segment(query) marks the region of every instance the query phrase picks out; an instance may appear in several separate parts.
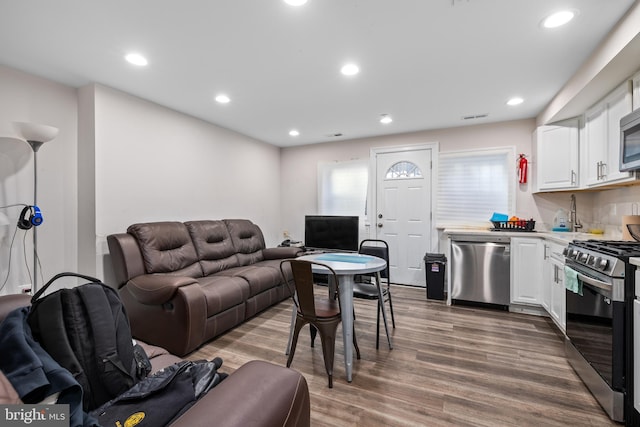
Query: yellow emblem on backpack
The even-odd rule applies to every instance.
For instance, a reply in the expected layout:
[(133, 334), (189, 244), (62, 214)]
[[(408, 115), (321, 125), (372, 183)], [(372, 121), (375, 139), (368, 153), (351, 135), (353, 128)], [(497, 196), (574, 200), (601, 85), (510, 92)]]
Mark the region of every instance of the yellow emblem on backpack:
[(133, 427), (140, 423), (145, 417), (145, 413), (143, 412), (138, 412), (133, 414), (127, 418), (124, 424), (124, 427)]

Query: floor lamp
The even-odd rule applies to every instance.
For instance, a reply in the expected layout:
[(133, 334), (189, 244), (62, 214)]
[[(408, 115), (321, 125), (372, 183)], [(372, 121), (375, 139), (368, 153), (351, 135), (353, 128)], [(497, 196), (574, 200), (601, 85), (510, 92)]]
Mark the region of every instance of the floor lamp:
[[(33, 201), (33, 206), (37, 206), (37, 153), (40, 147), (45, 143), (55, 138), (59, 132), (58, 128), (46, 125), (37, 124), (22, 122), (14, 122), (13, 125), (19, 137), (27, 142), (31, 147), (34, 153), (34, 178)], [(37, 290), (37, 268), (38, 264), (37, 245), (37, 227), (33, 227), (33, 287), (32, 291), (34, 294)]]

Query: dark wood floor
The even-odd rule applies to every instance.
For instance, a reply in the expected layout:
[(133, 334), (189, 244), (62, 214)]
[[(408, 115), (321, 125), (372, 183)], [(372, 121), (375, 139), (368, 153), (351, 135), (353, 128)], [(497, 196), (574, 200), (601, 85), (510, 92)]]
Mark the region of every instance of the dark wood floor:
[[(394, 349), (390, 351), (382, 334), (380, 350), (375, 350), (375, 302), (356, 300), (356, 332), (363, 359), (354, 361), (353, 383), (347, 383), (344, 373), (342, 335), (338, 336), (334, 374), (334, 389), (328, 389), (319, 339), (315, 348), (309, 348), (308, 329), (303, 329), (292, 366), (306, 377), (310, 388), (312, 426), (492, 426), (620, 426), (610, 420), (567, 362), (562, 341), (551, 321), (544, 317), (457, 306), (450, 307), (441, 302), (426, 300), (423, 289), (393, 285), (392, 291), (397, 328), (393, 331)], [(292, 305), (289, 299), (270, 309), (191, 354), (189, 359), (223, 357), (223, 372), (231, 372), (249, 360), (261, 359), (285, 366), (286, 362), (284, 351), (287, 342)]]

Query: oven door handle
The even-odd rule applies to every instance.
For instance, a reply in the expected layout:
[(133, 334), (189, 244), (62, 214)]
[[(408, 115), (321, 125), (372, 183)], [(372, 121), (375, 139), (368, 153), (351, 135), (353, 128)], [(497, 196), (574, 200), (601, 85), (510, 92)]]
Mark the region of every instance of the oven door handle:
[(612, 288), (612, 285), (606, 282), (601, 281), (577, 272), (577, 278), (582, 281), (594, 287), (607, 291), (611, 292)]

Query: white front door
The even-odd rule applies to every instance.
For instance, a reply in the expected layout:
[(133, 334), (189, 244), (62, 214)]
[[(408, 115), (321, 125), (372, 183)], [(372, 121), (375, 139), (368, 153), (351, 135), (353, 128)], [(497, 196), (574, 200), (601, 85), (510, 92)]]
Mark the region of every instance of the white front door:
[(372, 235), (387, 242), (390, 247), (390, 274), (392, 283), (425, 286), (424, 256), (430, 246), (432, 230), (432, 196), (432, 148), (419, 148), (394, 151), (374, 152), (376, 181), (375, 218), (371, 218)]

